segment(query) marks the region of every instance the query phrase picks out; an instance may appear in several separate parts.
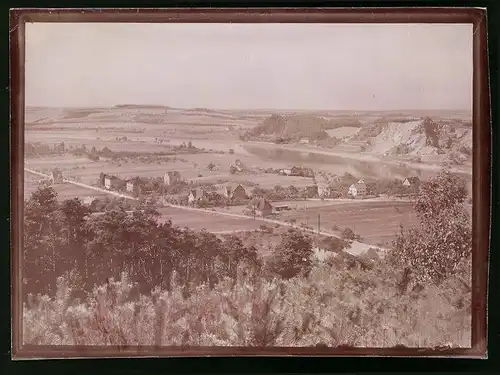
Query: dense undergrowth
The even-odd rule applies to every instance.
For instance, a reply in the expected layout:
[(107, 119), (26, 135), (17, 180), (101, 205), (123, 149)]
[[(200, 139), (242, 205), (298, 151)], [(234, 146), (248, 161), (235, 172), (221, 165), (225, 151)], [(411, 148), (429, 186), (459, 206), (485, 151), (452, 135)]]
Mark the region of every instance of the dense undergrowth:
[(325, 346), (390, 347), (400, 345), (411, 347), (470, 346), (471, 292), (465, 275), (451, 277), (438, 287), (416, 288), (407, 293), (400, 293), (397, 275), (381, 263), (369, 271), (350, 266), (344, 261), (332, 258), (329, 262), (316, 264), (307, 277), (297, 277), (287, 280), (272, 280), (240, 278), (236, 281), (225, 279), (212, 289), (205, 285), (198, 285), (188, 297), (182, 296), (183, 285), (175, 285), (170, 292), (158, 289), (147, 295), (133, 293), (135, 286), (124, 273), (119, 281), (112, 281), (96, 289), (83, 301), (73, 300), (69, 277), (60, 277), (55, 297), (40, 296), (31, 298), (24, 306), (24, 343), (41, 345), (172, 345), (195, 346)]

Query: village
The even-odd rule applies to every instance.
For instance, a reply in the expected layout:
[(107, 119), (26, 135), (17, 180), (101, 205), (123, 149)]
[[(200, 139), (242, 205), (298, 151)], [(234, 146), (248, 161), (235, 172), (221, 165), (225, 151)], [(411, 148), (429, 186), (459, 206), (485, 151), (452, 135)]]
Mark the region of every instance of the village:
[[(362, 176), (357, 181), (348, 185), (336, 184), (324, 174), (316, 174), (309, 168), (294, 166), (289, 169), (281, 169), (278, 173), (283, 175), (283, 186), (286, 186), (286, 176), (296, 176), (311, 177), (311, 185), (300, 190), (291, 186), (284, 188), (278, 185), (273, 189), (275, 194), (264, 189), (250, 188), (238, 183), (212, 184), (203, 184), (197, 188), (195, 183), (183, 179), (179, 171), (168, 171), (162, 177), (150, 178), (136, 176), (132, 178), (122, 178), (101, 172), (96, 186), (106, 190), (122, 193), (133, 198), (144, 198), (157, 204), (172, 203), (196, 207), (219, 207), (243, 205), (256, 210), (255, 215), (264, 217), (290, 208), (287, 206), (271, 203), (283, 200), (330, 200), (346, 198), (353, 199), (386, 198), (392, 194), (380, 194), (370, 190), (370, 184), (366, 184)], [(416, 194), (421, 181), (418, 176), (409, 176), (403, 180), (399, 180), (401, 188), (391, 195), (395, 198), (410, 198)], [(67, 183), (60, 169), (54, 168), (51, 173), (50, 178), (38, 181), (41, 183), (60, 184)], [(91, 206), (98, 198), (93, 195), (80, 197), (85, 205)], [(230, 165), (229, 169), (244, 170), (241, 162), (237, 159), (234, 165)], [(276, 191), (283, 191), (282, 199), (276, 199)]]
[[(226, 224), (210, 231), (217, 233), (226, 233), (232, 231), (228, 221), (234, 220), (235, 226), (234, 232), (256, 229), (256, 225), (250, 222), (260, 220), (287, 225), (293, 225), (306, 231), (336, 235), (342, 235), (344, 229), (363, 233), (364, 223), (346, 214), (344, 223), (341, 212), (346, 209), (366, 215), (367, 210), (379, 210), (386, 215), (391, 212), (396, 219), (407, 212), (415, 195), (418, 191), (421, 181), (418, 176), (409, 176), (404, 179), (394, 179), (384, 182), (370, 178), (348, 175), (336, 176), (299, 165), (286, 168), (269, 169), (265, 172), (279, 178), (280, 183), (271, 188), (263, 188), (256, 184), (233, 182), (217, 183), (186, 178), (179, 170), (170, 170), (159, 176), (135, 176), (125, 177), (103, 172), (96, 176), (93, 183), (87, 185), (77, 181), (71, 176), (66, 176), (63, 170), (56, 168), (52, 169), (48, 178), (40, 179), (38, 183), (51, 185), (55, 188), (70, 184), (76, 184), (87, 189), (87, 194), (78, 194), (78, 198), (96, 214), (103, 212), (118, 201), (121, 207), (129, 211), (138, 204), (145, 203), (159, 211), (161, 215), (160, 220), (172, 219), (176, 223), (179, 214), (177, 211), (172, 211), (172, 207), (198, 210), (226, 216)], [(251, 181), (252, 168), (244, 165), (239, 158), (226, 168), (231, 175), (250, 175), (248, 180)], [(294, 177), (301, 177), (309, 179), (309, 185), (296, 187), (286, 181)], [(365, 240), (373, 245), (382, 245), (386, 239), (383, 233), (377, 233), (372, 240), (370, 236)], [(206, 221), (200, 229), (212, 226)], [(247, 217), (246, 221), (240, 219), (241, 225), (236, 225), (239, 219)], [(397, 207), (399, 201), (401, 205), (401, 210)]]

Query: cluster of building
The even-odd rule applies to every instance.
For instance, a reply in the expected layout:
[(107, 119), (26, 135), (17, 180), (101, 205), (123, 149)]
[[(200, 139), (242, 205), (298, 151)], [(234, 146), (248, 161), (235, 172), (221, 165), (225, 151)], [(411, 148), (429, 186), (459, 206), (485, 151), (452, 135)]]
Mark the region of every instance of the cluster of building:
[(209, 194), (216, 194), (231, 201), (246, 202), (246, 206), (257, 216), (265, 217), (273, 213), (273, 206), (268, 200), (263, 197), (253, 197), (251, 199), (244, 186), (237, 184), (226, 184), (217, 186), (214, 192), (208, 192), (201, 188), (194, 189), (190, 190), (188, 197), (188, 204), (193, 205), (209, 197)]
[[(347, 192), (347, 196), (354, 198), (361, 198), (365, 197), (368, 193), (367, 186), (363, 178), (360, 178), (357, 182), (350, 185)], [(331, 197), (334, 193), (332, 190), (331, 184), (329, 180), (321, 176), (315, 176), (316, 184), (318, 191), (318, 197)], [(418, 188), (420, 183), (420, 179), (415, 176), (410, 176), (412, 177), (407, 177), (403, 180), (402, 185), (407, 188)]]
[[(145, 193), (144, 189), (146, 184), (145, 180), (139, 177), (137, 177), (126, 179), (122, 179), (116, 176), (102, 173), (100, 176), (100, 186), (108, 190), (119, 190), (125, 188), (126, 192), (133, 193)], [(176, 171), (170, 171), (165, 173), (163, 180), (164, 184), (168, 186), (173, 185), (181, 181), (181, 177), (180, 172)]]

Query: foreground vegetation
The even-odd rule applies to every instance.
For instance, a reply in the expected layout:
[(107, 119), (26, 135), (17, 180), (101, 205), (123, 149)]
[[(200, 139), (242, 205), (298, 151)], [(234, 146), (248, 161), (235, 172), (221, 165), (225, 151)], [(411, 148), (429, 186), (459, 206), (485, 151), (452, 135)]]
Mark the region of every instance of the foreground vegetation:
[(98, 216), (89, 215), (86, 208), (76, 200), (58, 203), (52, 188), (42, 188), (33, 194), (25, 207), (24, 291), (24, 342), (28, 344), (106, 345), (261, 346), (350, 346), (401, 347), (470, 346), (471, 312), (471, 226), (463, 204), (466, 196), (464, 181), (446, 172), (422, 185), (415, 209), (421, 223), (414, 228), (402, 229), (392, 251), (383, 259), (371, 260), (370, 267), (342, 254), (343, 240), (331, 245), (337, 249), (321, 259), (316, 256), (311, 238), (296, 230), (287, 231), (270, 256), (264, 258), (252, 247), (246, 247), (237, 236), (228, 236), (223, 240), (209, 233), (177, 228), (171, 223), (157, 224), (155, 210), (145, 205), (137, 207), (130, 216), (118, 207)]

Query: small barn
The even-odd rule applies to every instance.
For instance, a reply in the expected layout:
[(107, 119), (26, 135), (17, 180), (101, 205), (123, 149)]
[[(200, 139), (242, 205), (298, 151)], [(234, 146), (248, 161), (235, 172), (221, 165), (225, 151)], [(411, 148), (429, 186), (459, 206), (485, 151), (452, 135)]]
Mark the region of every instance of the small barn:
[(179, 171), (170, 171), (164, 174), (164, 184), (168, 186), (173, 185), (180, 182), (181, 180), (181, 176)]
[(349, 187), (348, 194), (348, 195), (353, 197), (354, 198), (358, 198), (362, 197), (366, 195), (367, 191), (366, 185), (362, 178), (357, 183), (353, 184)]
[(53, 184), (61, 184), (65, 181), (63, 181), (62, 171), (56, 168), (52, 170), (50, 178), (50, 182)]
[(279, 206), (275, 206), (274, 209), (276, 212), (289, 211), (290, 209), (291, 208), (287, 205), (277, 205)]
[(248, 204), (248, 208), (249, 208), (256, 211), (255, 212), (256, 216), (259, 216), (264, 217), (269, 215), (272, 214), (273, 208), (270, 202), (264, 198), (262, 197), (254, 197)]

